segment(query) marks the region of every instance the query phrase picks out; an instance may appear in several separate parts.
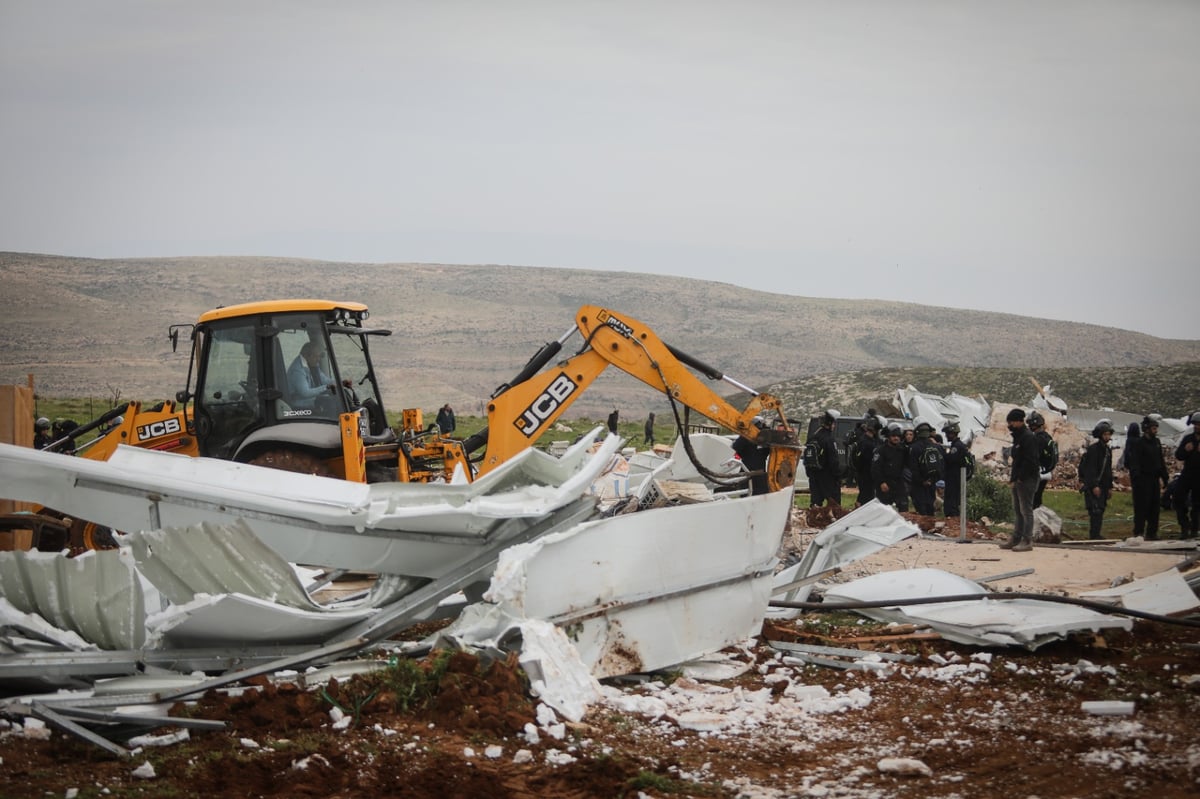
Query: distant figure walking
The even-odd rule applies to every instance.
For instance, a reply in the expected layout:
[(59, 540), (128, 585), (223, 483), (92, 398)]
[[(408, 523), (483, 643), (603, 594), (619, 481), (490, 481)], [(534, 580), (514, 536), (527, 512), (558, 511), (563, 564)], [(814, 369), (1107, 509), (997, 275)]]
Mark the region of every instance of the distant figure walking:
[(615, 434), (617, 433), (619, 412), (615, 408), (608, 417), (607, 422), (607, 427), (610, 433)]
[(650, 411), (644, 426), (644, 442), (647, 447), (653, 448), (655, 443), (654, 436), (654, 428), (655, 414)]
[(449, 404), (445, 403), (439, 411), (436, 418), (436, 422), (442, 435), (448, 435), (456, 429), (456, 420), (454, 412)]

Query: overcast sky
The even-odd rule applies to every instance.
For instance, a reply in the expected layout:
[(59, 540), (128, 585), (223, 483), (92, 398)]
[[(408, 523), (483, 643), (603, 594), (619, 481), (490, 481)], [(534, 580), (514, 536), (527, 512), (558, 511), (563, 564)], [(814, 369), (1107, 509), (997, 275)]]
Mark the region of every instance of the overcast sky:
[(0, 0), (0, 249), (92, 257), (264, 255), (348, 261), (486, 263), (649, 272), (714, 280), (785, 294), (898, 300), (1112, 325), (1168, 337), (1200, 339), (1200, 3), (1189, 0), (986, 2), (753, 2), (431, 0), (422, 2)]

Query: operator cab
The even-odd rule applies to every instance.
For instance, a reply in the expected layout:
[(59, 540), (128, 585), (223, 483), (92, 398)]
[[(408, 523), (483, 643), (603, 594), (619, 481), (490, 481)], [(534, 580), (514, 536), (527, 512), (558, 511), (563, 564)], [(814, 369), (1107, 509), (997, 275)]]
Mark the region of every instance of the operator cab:
[(193, 333), (193, 362), (197, 386), (190, 396), (193, 406), (195, 432), (201, 456), (252, 462), (259, 454), (280, 448), (300, 449), (319, 457), (334, 457), (342, 450), (339, 414), (356, 411), (360, 416), (360, 429), (367, 440), (381, 439), (390, 434), (369, 352), (368, 336), (390, 334), (389, 330), (371, 330), (362, 326), (368, 315), (365, 305), (314, 300), (256, 302), (212, 310), (201, 317)]

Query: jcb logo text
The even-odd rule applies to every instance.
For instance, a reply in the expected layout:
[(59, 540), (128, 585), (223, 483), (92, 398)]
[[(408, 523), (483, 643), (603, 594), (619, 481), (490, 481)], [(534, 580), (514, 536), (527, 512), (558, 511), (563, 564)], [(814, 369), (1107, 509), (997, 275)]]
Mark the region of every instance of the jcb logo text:
[(564, 373), (560, 373), (554, 380), (523, 412), (514, 422), (515, 426), (527, 437), (532, 437), (547, 419), (551, 417), (578, 388), (577, 384)]
[(171, 418), (138, 427), (136, 431), (138, 441), (147, 441), (147, 440), (181, 432), (181, 425), (178, 418)]

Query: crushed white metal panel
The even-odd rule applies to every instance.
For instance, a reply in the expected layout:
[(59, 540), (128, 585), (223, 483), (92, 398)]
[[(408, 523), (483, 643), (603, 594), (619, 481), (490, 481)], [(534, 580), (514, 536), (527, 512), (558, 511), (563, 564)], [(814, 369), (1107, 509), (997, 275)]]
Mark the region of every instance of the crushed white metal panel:
[[(774, 581), (774, 586), (781, 587), (864, 558), (902, 541), (920, 535), (920, 529), (898, 513), (894, 507), (872, 500), (834, 522), (812, 539), (799, 562), (779, 572)], [(810, 581), (774, 598), (790, 602), (803, 602), (807, 600), (813, 586)], [(766, 612), (769, 618), (794, 618), (801, 611), (785, 608), (771, 608)]]
[(564, 630), (593, 676), (600, 677), (665, 668), (753, 636), (760, 629), (769, 596), (773, 566), (791, 503), (790, 491), (653, 510), (589, 522), (504, 551), (485, 599), (496, 605), (496, 613), (483, 620), (484, 610), (447, 629), (444, 634), (461, 641), (504, 638), (495, 626), (514, 626), (527, 619), (549, 619)]
[[(1050, 601), (1026, 599), (999, 600), (988, 598), (986, 589), (973, 581), (936, 569), (910, 569), (879, 573), (848, 583), (838, 585), (826, 591), (824, 601), (830, 604), (872, 601), (897, 601), (893, 607), (863, 609), (854, 611), (880, 621), (918, 624), (931, 627), (945, 638), (959, 643), (988, 646), (1021, 646), (1033, 650), (1046, 643), (1064, 638), (1074, 632), (1116, 628), (1127, 630), (1133, 625), (1130, 619), (1099, 613), (1086, 608)], [(979, 595), (979, 600), (962, 600), (934, 604), (904, 605), (904, 599)]]
[(954, 393), (944, 396), (920, 392), (910, 384), (896, 392), (895, 403), (906, 419), (913, 420), (919, 416), (930, 422), (937, 431), (948, 421), (957, 421), (960, 426), (960, 435), (965, 442), (969, 442), (974, 435), (986, 428), (991, 405), (981, 396), (972, 398)]
[(337, 633), (361, 621), (375, 611), (370, 609), (348, 611), (304, 610), (271, 602), (260, 598), (233, 593), (216, 596), (202, 595), (187, 604), (174, 606), (147, 619), (155, 637), (150, 643), (166, 647), (206, 647), (210, 646), (318, 644), (328, 640)]
[(129, 533), (125, 539), (141, 573), (172, 603), (179, 605), (193, 601), (198, 593), (212, 595), (236, 593), (269, 598), (276, 603), (298, 609), (315, 610), (319, 607), (309, 596), (295, 572), (287, 562), (257, 538), (242, 519), (225, 525), (205, 523), (192, 528), (170, 528)]
[(21, 612), (38, 615), (53, 627), (74, 632), (102, 649), (134, 649), (142, 647), (145, 640), (145, 605), (141, 586), (135, 575), (132, 559), (118, 551), (90, 552), (75, 558), (67, 558), (57, 554), (17, 551), (0, 553), (0, 596)]
[(38, 652), (61, 650), (76, 650), (97, 649), (96, 645), (87, 641), (76, 633), (53, 626), (41, 615), (20, 610), (0, 595), (0, 655), (31, 651)]
[(1188, 612), (1200, 607), (1200, 601), (1181, 573), (1172, 569), (1156, 575), (1140, 579), (1116, 587), (1079, 594), (1084, 598), (1113, 602), (1123, 608), (1162, 615), (1169, 615)]
[(559, 460), (531, 448), (470, 485), (360, 484), (230, 462), (122, 447), (105, 463), (0, 444), (0, 488), (5, 498), (35, 502), (124, 531), (194, 526), (206, 522), (225, 524), (242, 517), (265, 543), (289, 561), (376, 572), (435, 578), (443, 575), (454, 548), (484, 545), (493, 531), (512, 519), (527, 519), (532, 523), (584, 495), (621, 440), (609, 435), (595, 454), (588, 453), (589, 442), (580, 442)]
[[(732, 449), (735, 436), (707, 433), (693, 433), (688, 436), (688, 441), (697, 460), (708, 470), (721, 476), (736, 477), (745, 471)], [(655, 479), (671, 481), (709, 483), (708, 479), (703, 477), (687, 453), (683, 438), (679, 437), (673, 446), (671, 458), (666, 461), (666, 467), (658, 470), (654, 475)], [(801, 469), (796, 478), (801, 478)]]

